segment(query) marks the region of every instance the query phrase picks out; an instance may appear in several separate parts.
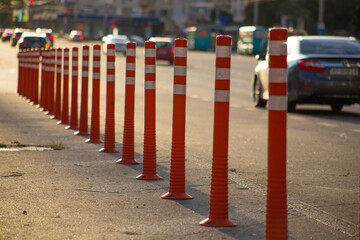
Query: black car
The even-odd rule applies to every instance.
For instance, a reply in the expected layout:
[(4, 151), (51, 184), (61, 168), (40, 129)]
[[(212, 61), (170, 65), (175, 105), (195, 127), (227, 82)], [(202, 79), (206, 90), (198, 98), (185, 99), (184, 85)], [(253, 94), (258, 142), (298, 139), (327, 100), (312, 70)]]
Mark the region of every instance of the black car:
[(41, 28), (37, 28), (36, 31), (38, 33), (45, 33), (48, 40), (49, 40), (51, 48), (53, 45), (54, 47), (54, 36), (52, 30), (53, 29)]
[(24, 31), (25, 30), (20, 29), (16, 29), (14, 32), (14, 33), (11, 38), (11, 46), (16, 46), (17, 43), (21, 37)]
[[(340, 111), (344, 105), (348, 105), (360, 103), (360, 41), (350, 37), (328, 36), (290, 36), (287, 41), (287, 59), (288, 67), (287, 71), (288, 83), (288, 112), (296, 111), (296, 104), (323, 104), (330, 105), (333, 111)], [(252, 94), (255, 107), (265, 107), (269, 96), (268, 80), (269, 74), (268, 57), (263, 55), (255, 69), (252, 81)]]
[(50, 47), (50, 43), (48, 39), (47, 38), (45, 33), (25, 32), (24, 32), (18, 43), (20, 51), (22, 49), (28, 49), (35, 48), (39, 49), (42, 48), (46, 48), (46, 49)]
[(12, 36), (14, 31), (11, 29), (5, 29), (4, 33), (2, 35), (2, 40), (3, 42), (7, 41), (11, 41), (10, 40)]

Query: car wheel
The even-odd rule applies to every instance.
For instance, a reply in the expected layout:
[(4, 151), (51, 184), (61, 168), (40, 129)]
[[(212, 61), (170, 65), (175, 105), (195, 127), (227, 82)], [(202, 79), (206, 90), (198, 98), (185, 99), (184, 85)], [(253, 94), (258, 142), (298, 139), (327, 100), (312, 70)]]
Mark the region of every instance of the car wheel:
[(265, 100), (262, 98), (262, 94), (263, 90), (260, 81), (259, 82), (258, 78), (255, 78), (252, 91), (253, 101), (253, 103), (255, 107), (264, 108), (266, 106), (267, 102), (267, 100)]
[(174, 63), (173, 59), (172, 61), (171, 59), (169, 62), (170, 65), (173, 65)]
[(296, 110), (296, 103), (292, 102), (288, 102), (287, 107), (287, 111), (290, 112), (295, 112)]
[(343, 104), (337, 104), (339, 103), (335, 104), (331, 104), (331, 108), (333, 112), (341, 112), (342, 108), (343, 108)]

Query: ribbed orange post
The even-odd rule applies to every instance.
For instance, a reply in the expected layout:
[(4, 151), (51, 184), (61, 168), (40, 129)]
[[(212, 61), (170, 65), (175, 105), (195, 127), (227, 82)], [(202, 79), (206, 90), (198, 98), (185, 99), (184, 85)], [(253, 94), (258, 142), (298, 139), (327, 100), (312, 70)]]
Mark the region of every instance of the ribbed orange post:
[(41, 69), (40, 86), (40, 104), (39, 108), (44, 108), (45, 104), (45, 85), (46, 61), (46, 53), (45, 49), (41, 49), (40, 55), (41, 55), (40, 59), (41, 63)]
[(92, 143), (102, 143), (102, 140), (100, 138), (100, 73), (101, 67), (100, 69), (101, 63), (100, 59), (101, 53), (101, 49), (100, 45), (96, 44), (94, 45), (93, 46), (93, 81), (92, 102), (91, 123), (90, 138), (85, 141), (85, 142)]
[(48, 102), (48, 111), (47, 115), (54, 115), (55, 109), (55, 65), (56, 50), (55, 49), (50, 49), (49, 66), (49, 78)]
[(29, 101), (32, 102), (33, 102), (34, 98), (34, 94), (35, 76), (35, 49), (31, 49), (30, 53), (29, 66), (30, 72), (30, 76), (29, 97)]
[(81, 99), (80, 112), (79, 131), (78, 131), (74, 133), (76, 135), (87, 136), (89, 135), (88, 128), (88, 84), (89, 62), (89, 46), (85, 45), (84, 45), (82, 49), (82, 73), (81, 94)]
[(43, 51), (43, 59), (44, 77), (44, 87), (42, 88), (43, 92), (43, 93), (40, 94), (43, 94), (43, 110), (41, 110), (45, 112), (48, 111), (49, 107), (49, 69), (50, 49), (49, 51), (48, 49)]
[(78, 128), (78, 48), (73, 46), (72, 51), (72, 77), (71, 102), (70, 125), (66, 128), (68, 129), (77, 130)]
[(18, 59), (18, 78), (17, 93), (20, 97), (21, 95), (21, 90), (22, 78), (21, 80), (22, 74), (22, 70), (23, 58), (22, 54), (23, 50), (19, 50), (17, 57)]
[(119, 152), (115, 147), (115, 44), (108, 44), (107, 47), (107, 90), (106, 109), (105, 130), (104, 143), (104, 147), (99, 150), (101, 152), (112, 152), (110, 153)]
[(147, 41), (145, 44), (145, 117), (144, 132), (143, 173), (136, 177), (140, 180), (161, 180), (162, 178), (157, 175), (156, 164), (156, 118), (156, 84), (156, 46), (155, 42), (151, 41)]
[(61, 121), (58, 123), (61, 124), (69, 124), (69, 48), (64, 48), (63, 59), (63, 93), (62, 102)]
[(34, 49), (30, 49), (28, 53), (28, 72), (27, 76), (28, 80), (27, 94), (27, 98), (30, 103), (32, 100), (33, 87), (34, 71), (34, 67), (33, 63), (34, 53), (33, 55)]
[(24, 83), (24, 95), (25, 99), (28, 99), (29, 97), (29, 85), (31, 77), (30, 72), (30, 49), (27, 49), (25, 52), (25, 66)]
[(288, 239), (287, 212), (286, 162), (286, 154), (287, 114), (287, 47), (286, 43), (287, 39), (287, 30), (283, 28), (273, 28), (269, 30), (269, 96), (268, 119), (268, 180), (267, 191), (266, 214), (266, 226), (265, 239), (270, 240), (283, 240)]
[(126, 60), (125, 93), (125, 107), (124, 124), (123, 145), (122, 154), (122, 158), (117, 161), (117, 163), (126, 164), (138, 164), (134, 157), (134, 119), (135, 97), (135, 81), (136, 47), (136, 43), (132, 42), (127, 43), (126, 56)]
[(167, 199), (191, 199), (192, 197), (185, 192), (185, 130), (186, 108), (186, 82), (187, 60), (187, 39), (175, 39), (174, 44), (175, 48), (174, 53), (174, 75), (173, 98), (173, 117), (172, 140), (171, 160), (170, 173), (169, 192), (163, 195), (162, 198)]
[(214, 116), (213, 154), (210, 198), (209, 217), (201, 222), (200, 223), (201, 225), (211, 227), (233, 227), (237, 225), (230, 221), (228, 217), (228, 143), (229, 121), (230, 80), (231, 54), (231, 44), (232, 40), (230, 36), (221, 35), (216, 37), (216, 56), (215, 91)]
[(62, 81), (61, 82), (62, 74), (62, 48), (57, 48), (56, 51), (56, 81), (55, 95), (54, 118), (60, 120), (61, 116), (61, 95), (62, 89), (61, 85)]
[(39, 103), (39, 67), (40, 53), (40, 49), (35, 49), (34, 54), (34, 78), (33, 95), (33, 103), (34, 105), (38, 105)]

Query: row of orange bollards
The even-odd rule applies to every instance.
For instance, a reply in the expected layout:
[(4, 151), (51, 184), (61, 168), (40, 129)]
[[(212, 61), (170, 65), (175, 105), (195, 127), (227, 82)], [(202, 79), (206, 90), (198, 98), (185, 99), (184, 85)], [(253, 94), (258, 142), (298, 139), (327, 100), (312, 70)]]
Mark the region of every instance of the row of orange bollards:
[[(80, 117), (78, 121), (78, 107), (77, 103), (78, 93), (78, 48), (72, 48), (72, 67), (70, 72), (69, 55), (69, 48), (37, 51), (19, 51), (19, 68), (18, 93), (33, 102), (62, 124), (68, 124), (69, 129), (77, 130), (76, 134), (91, 137), (85, 142), (96, 143), (101, 143), (99, 114), (100, 108), (100, 45), (93, 45), (92, 74), (92, 106), (90, 134), (88, 130), (88, 91), (90, 48), (85, 45), (82, 50), (81, 93)], [(287, 31), (283, 29), (270, 29), (269, 63), (270, 71), (269, 126), (268, 187), (266, 221), (266, 239), (287, 239), (286, 160), (286, 90), (287, 86), (286, 67), (286, 45)], [(231, 56), (231, 37), (221, 35), (216, 37), (216, 62), (215, 85), (213, 150), (209, 216), (199, 224), (211, 227), (230, 227), (237, 226), (228, 218), (228, 146)], [(187, 65), (187, 39), (176, 39), (174, 45), (173, 121), (169, 191), (161, 197), (165, 199), (189, 199), (193, 198), (185, 192), (185, 132)], [(140, 180), (158, 180), (162, 179), (156, 172), (156, 128), (155, 123), (156, 101), (156, 49), (155, 42), (147, 41), (145, 45), (145, 103), (143, 170), (136, 178)], [(136, 44), (131, 42), (127, 44), (125, 82), (125, 107), (122, 157), (116, 163), (125, 164), (138, 164), (134, 157), (134, 117), (135, 95), (135, 70)], [(112, 153), (120, 151), (115, 148), (115, 45), (109, 43), (107, 47), (106, 66), (106, 107), (104, 145), (99, 151)], [(72, 76), (71, 91), (71, 110), (69, 118), (69, 72)], [(38, 101), (39, 95), (39, 76), (40, 78), (40, 101)], [(41, 61), (41, 72), (39, 72), (39, 65)], [(60, 63), (63, 55), (63, 64)]]

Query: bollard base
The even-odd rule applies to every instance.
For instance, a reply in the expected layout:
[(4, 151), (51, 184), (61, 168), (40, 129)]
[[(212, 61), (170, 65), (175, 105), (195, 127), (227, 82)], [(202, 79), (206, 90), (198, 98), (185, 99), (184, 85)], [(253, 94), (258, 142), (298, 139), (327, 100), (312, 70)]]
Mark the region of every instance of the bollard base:
[(133, 159), (121, 159), (121, 158), (117, 160), (116, 163), (119, 164), (124, 164), (129, 165), (127, 164), (132, 165), (138, 165), (139, 163)]
[(83, 132), (77, 131), (73, 134), (75, 135), (84, 136), (88, 136), (91, 135), (87, 132)]
[(102, 148), (98, 150), (100, 151), (98, 152), (111, 153), (118, 153), (119, 151), (115, 148)]
[(61, 125), (59, 124), (64, 125), (68, 125), (71, 123), (69, 121), (65, 121), (61, 120), (56, 123), (58, 124)]
[(206, 219), (200, 222), (199, 224), (203, 226), (212, 227), (235, 227), (236, 225), (236, 224), (232, 222), (228, 219), (218, 219), (206, 218)]
[(65, 129), (70, 130), (78, 130), (78, 128), (77, 127), (67, 126), (66, 125)]
[(160, 180), (164, 179), (156, 174), (140, 174), (140, 175), (136, 177), (136, 179), (141, 180)]
[(182, 200), (187, 200), (192, 199), (192, 196), (191, 196), (186, 193), (173, 193), (169, 192), (161, 196), (161, 198), (165, 199)]
[(104, 142), (100, 139), (88, 139), (84, 141), (86, 142), (84, 143), (102, 143)]

